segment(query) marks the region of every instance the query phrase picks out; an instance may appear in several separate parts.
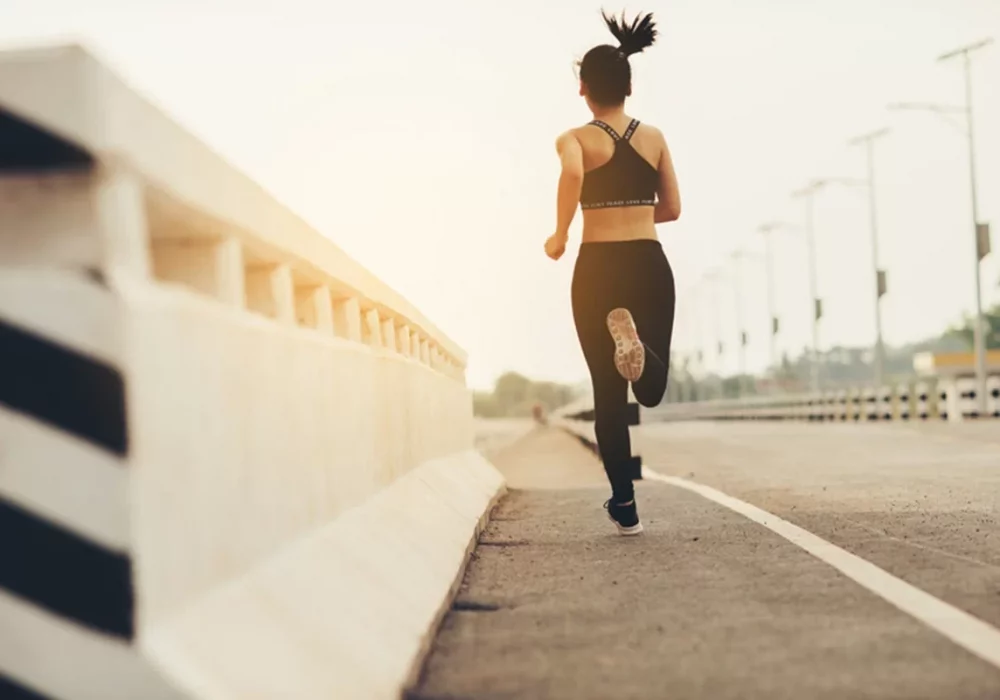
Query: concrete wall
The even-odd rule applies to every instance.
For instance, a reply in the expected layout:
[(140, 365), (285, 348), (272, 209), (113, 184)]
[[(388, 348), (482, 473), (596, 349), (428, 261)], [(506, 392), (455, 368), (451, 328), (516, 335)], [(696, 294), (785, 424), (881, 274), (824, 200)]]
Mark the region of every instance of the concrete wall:
[[(465, 354), (418, 310), (135, 93), (77, 46), (0, 54), (0, 440), (0, 514), (7, 546), (0, 546), (0, 685), (55, 698), (276, 697), (253, 687), (270, 688), (282, 697), (392, 697), (412, 672), (488, 511), (504, 487), (502, 479), (473, 449), (472, 398), (464, 383)], [(359, 635), (358, 650), (380, 645), (394, 651), (370, 674), (328, 670), (350, 666), (352, 640)], [(377, 609), (378, 596), (409, 593), (411, 624), (396, 626)], [(418, 532), (430, 562), (420, 573), (402, 553)], [(335, 611), (381, 622), (378, 636), (336, 621)], [(393, 556), (376, 572), (358, 564), (359, 551), (378, 558), (383, 550)], [(353, 586), (365, 588), (367, 598), (337, 598)], [(288, 617), (263, 609), (278, 600)], [(227, 642), (228, 653), (205, 644)]]
[(138, 572), (144, 593), (140, 613), (150, 623), (219, 582), (249, 568), (292, 538), (327, 522), (426, 461), (472, 449), (472, 433), (468, 394), (461, 382), (399, 354), (274, 323), (222, 307), (207, 307), (195, 295), (138, 285), (123, 295), (131, 375), (132, 458), (144, 469), (132, 504), (135, 541), (141, 550), (153, 553)]

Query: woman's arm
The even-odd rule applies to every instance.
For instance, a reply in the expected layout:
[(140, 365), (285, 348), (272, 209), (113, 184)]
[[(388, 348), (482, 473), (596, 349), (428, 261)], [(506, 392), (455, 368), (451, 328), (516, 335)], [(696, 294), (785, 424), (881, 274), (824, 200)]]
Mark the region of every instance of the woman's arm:
[(654, 222), (658, 224), (677, 220), (681, 213), (681, 203), (677, 179), (669, 149), (662, 133), (660, 133), (661, 147), (661, 155), (658, 166), (659, 181), (657, 202), (654, 211)]
[(583, 182), (584, 171), (582, 146), (572, 132), (568, 130), (557, 139), (556, 146), (561, 161), (561, 172), (558, 183), (557, 200), (557, 215), (556, 234), (564, 237), (568, 236), (568, 230), (577, 210)]

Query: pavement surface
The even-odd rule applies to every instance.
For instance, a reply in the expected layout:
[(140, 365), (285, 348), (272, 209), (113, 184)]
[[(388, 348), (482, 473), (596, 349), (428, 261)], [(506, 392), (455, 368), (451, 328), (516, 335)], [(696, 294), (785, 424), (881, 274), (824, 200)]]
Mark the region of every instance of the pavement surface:
[[(771, 530), (693, 492), (648, 479), (637, 484), (637, 497), (646, 532), (638, 538), (620, 538), (602, 510), (608, 491), (599, 461), (575, 439), (556, 430), (535, 428), (491, 456), (511, 487), (481, 538), (452, 611), (447, 615), (411, 700), (475, 698), (936, 698), (1000, 699), (1000, 669), (963, 648)], [(776, 514), (995, 626), (1000, 623), (1000, 444), (985, 427), (955, 431), (899, 427), (894, 425), (727, 424), (650, 424), (633, 430), (637, 452), (660, 473), (696, 480)]]
[(490, 460), (529, 433), (536, 427), (535, 421), (528, 419), (488, 419), (476, 418), (475, 423), (475, 448)]
[(690, 478), (765, 509), (873, 563), (912, 584), (995, 625), (1000, 627), (1000, 421), (958, 425), (951, 431), (946, 424), (820, 424), (798, 423), (764, 424), (650, 424), (636, 430), (636, 448), (646, 464), (660, 473)]

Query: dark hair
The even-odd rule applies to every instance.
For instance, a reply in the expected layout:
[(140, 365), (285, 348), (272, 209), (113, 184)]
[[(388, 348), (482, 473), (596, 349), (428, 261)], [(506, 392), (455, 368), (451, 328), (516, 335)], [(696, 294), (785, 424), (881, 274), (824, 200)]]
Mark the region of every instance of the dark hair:
[(608, 16), (602, 9), (602, 16), (608, 28), (619, 42), (619, 46), (604, 45), (596, 46), (587, 52), (580, 63), (580, 78), (587, 86), (591, 100), (602, 105), (617, 105), (623, 103), (630, 90), (631, 78), (631, 69), (628, 59), (630, 55), (639, 53), (654, 43), (657, 33), (651, 12), (640, 18), (637, 14), (631, 24), (627, 24), (623, 15), (621, 20)]

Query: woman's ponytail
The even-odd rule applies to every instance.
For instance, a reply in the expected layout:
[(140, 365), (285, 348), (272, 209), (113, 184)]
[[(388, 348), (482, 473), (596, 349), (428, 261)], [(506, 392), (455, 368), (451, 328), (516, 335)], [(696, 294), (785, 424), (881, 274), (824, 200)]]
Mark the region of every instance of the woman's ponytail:
[(648, 13), (644, 16), (637, 15), (629, 26), (626, 22), (624, 16), (620, 19), (613, 16), (608, 16), (602, 9), (602, 16), (608, 28), (619, 42), (619, 49), (626, 57), (641, 52), (655, 42), (657, 32), (652, 13)]

